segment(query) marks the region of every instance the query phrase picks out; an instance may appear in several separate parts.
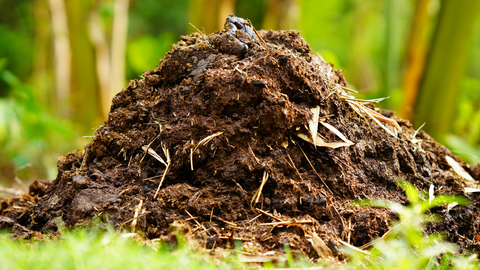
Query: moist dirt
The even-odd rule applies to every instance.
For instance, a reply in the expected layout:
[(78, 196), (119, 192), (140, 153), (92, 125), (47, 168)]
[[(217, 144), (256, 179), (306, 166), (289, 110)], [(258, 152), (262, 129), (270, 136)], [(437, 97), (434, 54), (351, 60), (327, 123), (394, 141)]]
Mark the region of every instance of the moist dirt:
[[(155, 69), (145, 71), (139, 80), (133, 80), (113, 98), (108, 120), (95, 130), (95, 136), (82, 152), (70, 152), (58, 160), (58, 176), (53, 182), (37, 181), (30, 186), (29, 194), (4, 200), (0, 205), (0, 228), (10, 228), (16, 237), (29, 237), (57, 231), (58, 220), (62, 220), (67, 227), (82, 226), (97, 218), (127, 232), (134, 231), (146, 239), (171, 239), (176, 230), (180, 230), (206, 249), (233, 249), (237, 240), (248, 254), (265, 254), (269, 252), (282, 252), (286, 243), (292, 251), (311, 257), (340, 256), (341, 241), (359, 247), (385, 234), (397, 216), (391, 210), (369, 207), (352, 207), (352, 202), (361, 199), (382, 199), (409, 204), (404, 192), (395, 182), (402, 178), (426, 192), (433, 185), (435, 194), (456, 194), (470, 198), (471, 206), (457, 206), (447, 211), (445, 207), (437, 207), (431, 211), (440, 214), (443, 221), (428, 226), (427, 233), (445, 232), (448, 240), (464, 248), (479, 252), (480, 212), (478, 194), (464, 192), (465, 180), (454, 171), (445, 158), (449, 155), (476, 180), (480, 180), (480, 166), (470, 167), (422, 131), (416, 132), (408, 121), (397, 118), (394, 113), (376, 109), (372, 103), (356, 101), (347, 88), (342, 73), (313, 53), (298, 31), (256, 31), (248, 22), (236, 17), (228, 17), (223, 30), (207, 35), (198, 32), (181, 38)], [(319, 139), (323, 144), (313, 144)]]

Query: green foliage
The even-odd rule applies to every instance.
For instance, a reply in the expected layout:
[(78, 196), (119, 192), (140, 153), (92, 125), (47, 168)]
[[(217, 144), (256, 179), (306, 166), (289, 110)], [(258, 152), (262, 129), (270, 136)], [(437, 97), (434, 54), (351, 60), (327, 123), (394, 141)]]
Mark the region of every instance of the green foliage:
[[(46, 152), (46, 149), (61, 151), (64, 151), (68, 141), (72, 139), (75, 134), (72, 132), (73, 128), (67, 122), (52, 116), (42, 105), (42, 103), (35, 99), (32, 88), (24, 83), (10, 71), (4, 68), (5, 58), (0, 59), (0, 81), (6, 84), (11, 90), (9, 95), (4, 98), (0, 98), (0, 158), (5, 158), (12, 161), (15, 168), (31, 163), (39, 165), (40, 172), (36, 172), (37, 176), (44, 176), (54, 177), (56, 156), (52, 157), (50, 152)], [(0, 174), (0, 182), (3, 176)]]
[[(385, 87), (399, 88), (401, 84), (401, 60), (405, 49), (409, 24), (413, 9), (413, 1), (368, 1), (354, 0), (332, 1), (316, 1), (309, 0), (300, 2), (302, 14), (300, 24), (301, 34), (307, 41), (314, 52), (318, 52), (326, 61), (333, 63), (336, 69), (343, 69), (346, 78), (353, 88), (366, 92), (370, 92), (369, 96), (380, 96), (392, 89), (382, 91)], [(390, 4), (395, 10), (394, 15), (386, 12)], [(388, 31), (395, 31), (389, 35)], [(385, 57), (386, 53), (391, 57)]]
[(133, 38), (138, 35), (151, 34), (149, 35), (157, 36), (164, 32), (173, 32), (176, 38), (181, 35), (185, 35), (188, 27), (187, 13), (189, 0), (179, 0), (175, 1), (161, 0), (132, 0), (129, 13), (129, 36)]
[[(8, 68), (23, 80), (28, 79), (32, 68), (31, 65), (32, 63), (34, 47), (30, 45), (33, 43), (34, 20), (32, 15), (33, 11), (30, 2), (25, 0), (15, 1), (0, 1), (0, 29), (0, 59), (8, 57)], [(7, 95), (9, 89), (4, 83), (0, 82), (0, 97)], [(7, 62), (3, 63), (6, 67)]]
[(451, 132), (445, 136), (445, 144), (464, 160), (473, 164), (480, 163), (480, 91), (480, 81), (471, 77), (463, 77), (461, 84), (461, 89), (458, 100), (456, 112), (457, 116), (454, 119)]
[[(384, 239), (377, 239), (367, 255), (347, 248), (347, 252), (351, 257), (351, 261), (346, 268), (353, 269), (451, 269), (457, 267), (464, 267), (460, 269), (477, 269), (478, 265), (475, 260), (476, 255), (470, 258), (452, 256), (459, 249), (453, 244), (442, 240), (442, 236), (439, 234), (424, 235), (425, 223), (439, 221), (438, 216), (427, 213), (428, 209), (452, 203), (463, 205), (468, 205), (468, 200), (457, 196), (445, 195), (437, 195), (421, 193), (415, 189), (413, 185), (405, 181), (399, 181), (398, 184), (405, 190), (406, 194), (410, 201), (410, 205), (404, 206), (398, 203), (381, 200), (363, 200), (356, 203), (360, 206), (367, 206), (387, 208), (392, 210), (399, 215), (399, 221), (393, 224), (391, 234)], [(439, 255), (443, 259), (438, 262)]]
[(120, 269), (211, 269), (252, 269), (248, 265), (242, 264), (233, 255), (225, 258), (217, 265), (212, 257), (202, 253), (196, 252), (183, 242), (179, 241), (179, 246), (175, 248), (165, 244), (151, 243), (151, 248), (132, 239), (111, 231), (104, 232), (97, 230), (78, 229), (73, 231), (67, 231), (58, 239), (50, 239), (42, 241), (28, 240), (30, 241), (13, 240), (6, 234), (0, 234), (0, 253), (1, 269)]
[(171, 44), (176, 43), (176, 38), (172, 32), (164, 32), (157, 37), (150, 35), (144, 35), (138, 36), (128, 42), (127, 49), (127, 58), (129, 66), (133, 72), (137, 76), (145, 71), (149, 69), (154, 69), (158, 65), (160, 61), (171, 48)]
[(447, 134), (445, 137), (445, 142), (446, 146), (450, 148), (455, 155), (457, 155), (467, 162), (473, 164), (480, 163), (480, 147), (477, 143), (477, 145), (469, 143), (468, 140), (457, 135), (453, 134)]

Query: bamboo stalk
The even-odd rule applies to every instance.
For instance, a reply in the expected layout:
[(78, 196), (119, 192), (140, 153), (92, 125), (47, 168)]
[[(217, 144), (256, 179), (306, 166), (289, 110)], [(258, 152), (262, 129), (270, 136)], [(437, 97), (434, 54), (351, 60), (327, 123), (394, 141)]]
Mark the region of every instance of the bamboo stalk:
[(89, 36), (95, 50), (96, 70), (100, 89), (100, 94), (102, 106), (101, 105), (102, 113), (103, 117), (106, 118), (108, 113), (109, 107), (109, 103), (104, 102), (111, 100), (110, 93), (110, 76), (111, 72), (110, 57), (110, 51), (102, 21), (101, 22), (100, 11), (97, 9), (93, 9), (91, 13), (89, 23)]
[(116, 0), (114, 4), (114, 12), (112, 36), (111, 51), (111, 65), (110, 88), (108, 95), (110, 97), (106, 100), (102, 100), (102, 107), (107, 115), (110, 108), (111, 98), (124, 87), (125, 81), (125, 60), (128, 26), (128, 18), (129, 0)]
[[(52, 24), (53, 32), (54, 54), (55, 85), (56, 100), (56, 104), (64, 104), (70, 93), (71, 79), (71, 56), (69, 34), (67, 14), (65, 4), (63, 0), (48, 0), (49, 4)], [(64, 106), (61, 108), (56, 108), (62, 111), (69, 108), (69, 106)]]
[(405, 99), (401, 108), (400, 115), (404, 118), (412, 121), (413, 111), (418, 94), (420, 81), (424, 71), (425, 63), (428, 51), (428, 47), (431, 35), (434, 15), (434, 13), (428, 10), (433, 0), (417, 0), (416, 4), (407, 47), (407, 54), (405, 66), (406, 66), (403, 81), (403, 89), (405, 93)]
[(480, 11), (480, 1), (456, 1), (442, 0), (441, 7), (437, 27), (432, 43), (432, 48), (427, 60), (425, 71), (420, 87), (418, 99), (416, 103), (414, 125), (418, 126), (426, 121), (424, 130), (436, 139), (442, 141), (444, 136), (449, 130), (455, 111), (456, 97), (459, 92), (460, 81), (464, 73), (470, 50), (469, 49), (474, 32), (473, 27)]

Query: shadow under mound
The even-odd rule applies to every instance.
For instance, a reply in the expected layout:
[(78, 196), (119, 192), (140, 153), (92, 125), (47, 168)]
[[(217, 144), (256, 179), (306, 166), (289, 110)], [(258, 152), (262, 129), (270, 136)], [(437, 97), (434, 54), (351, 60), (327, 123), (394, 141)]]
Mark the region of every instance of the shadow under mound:
[(284, 242), (293, 250), (315, 258), (319, 252), (311, 244), (312, 236), (322, 240), (333, 255), (337, 255), (341, 240), (356, 246), (363, 245), (387, 232), (395, 215), (391, 210), (371, 208), (351, 208), (351, 202), (363, 198), (392, 200), (404, 204), (408, 202), (403, 190), (394, 183), (403, 178), (421, 190), (427, 190), (433, 183), (436, 193), (457, 194), (470, 198), (473, 205), (466, 207), (458, 206), (448, 211), (440, 207), (433, 210), (443, 216), (445, 221), (429, 226), (428, 232), (445, 231), (453, 242), (464, 248), (478, 248), (474, 239), (479, 233), (480, 214), (477, 196), (464, 193), (465, 180), (454, 172), (446, 160), (447, 155), (452, 157), (468, 171), (476, 172), (422, 131), (416, 133), (409, 122), (398, 118), (392, 112), (376, 110), (371, 103), (356, 100), (345, 87), (346, 81), (341, 72), (314, 54), (298, 31), (255, 31), (249, 23), (231, 16), (222, 30), (208, 35), (200, 33), (184, 36), (161, 61), (157, 68), (144, 72), (141, 80), (134, 80), (113, 98), (108, 120), (96, 129), (94, 138), (82, 152), (72, 152), (58, 160), (58, 177), (52, 182), (31, 190), (30, 194), (2, 201), (0, 207), (0, 227), (12, 227), (15, 234), (21, 237), (57, 230), (54, 219), (60, 216), (68, 227), (81, 225), (98, 216), (105, 216), (115, 227), (142, 230), (148, 239), (167, 237), (176, 225), (184, 228), (206, 248), (231, 248), (234, 240), (242, 240), (245, 250), (255, 253), (283, 250)]

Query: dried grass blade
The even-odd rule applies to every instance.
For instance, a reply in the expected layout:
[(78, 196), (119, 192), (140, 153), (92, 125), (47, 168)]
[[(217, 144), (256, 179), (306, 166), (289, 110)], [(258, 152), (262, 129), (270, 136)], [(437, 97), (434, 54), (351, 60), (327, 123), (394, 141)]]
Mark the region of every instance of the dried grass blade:
[(340, 239), (338, 239), (339, 242), (345, 246), (353, 250), (354, 251), (367, 255), (371, 255), (370, 254), (368, 251), (363, 250), (348, 243)]
[(321, 238), (314, 232), (313, 232), (311, 236), (311, 239), (312, 245), (314, 249), (317, 253), (320, 258), (323, 259), (329, 259), (334, 257), (332, 252)]
[(319, 137), (317, 135), (315, 143), (313, 142), (311, 137), (304, 134), (297, 134), (296, 136), (316, 146), (321, 147), (326, 147), (334, 149), (336, 148), (349, 146), (352, 145), (352, 144), (344, 142), (336, 142), (328, 143), (324, 141)]
[(193, 158), (193, 149), (190, 149), (190, 159), (191, 167), (191, 171), (194, 171)]
[(321, 122), (321, 124), (325, 126), (327, 128), (334, 133), (346, 143), (353, 145), (354, 143), (346, 138), (340, 131), (333, 126), (325, 122)]
[[(315, 108), (312, 108), (310, 109), (313, 114), (313, 119), (309, 121), (309, 130), (311, 134), (312, 141), (315, 142), (316, 142), (317, 135), (318, 129), (318, 123), (320, 108), (321, 107), (317, 105)], [(317, 145), (315, 144), (314, 144), (315, 146)]]
[(256, 208), (254, 209), (265, 215), (279, 221), (283, 221), (279, 218), (274, 216), (274, 215), (263, 210), (258, 208)]
[(264, 186), (268, 179), (269, 175), (267, 171), (264, 171), (263, 178), (262, 176), (262, 181), (260, 186), (255, 193), (252, 199), (251, 203), (252, 209), (254, 205), (258, 203), (260, 197)]
[(158, 187), (154, 196), (154, 198), (155, 200), (161, 187), (171, 164), (171, 161), (169, 151), (166, 147), (162, 145), (162, 148), (166, 156), (167, 160), (167, 164), (165, 169)]
[[(356, 112), (359, 113), (359, 111), (362, 111), (368, 115), (369, 115), (372, 120), (373, 120), (388, 133), (394, 137), (396, 137), (398, 136), (380, 122), (371, 112), (373, 112), (379, 115), (381, 115), (376, 112), (357, 103), (353, 101), (347, 100), (347, 101)], [(387, 119), (394, 121), (393, 119), (387, 118)], [(385, 118), (387, 117), (382, 116), (384, 115), (381, 116)], [(398, 127), (398, 122), (397, 125)]]
[(414, 133), (412, 137), (415, 139), (415, 138), (420, 130), (423, 128), (426, 123), (424, 122)]
[(152, 149), (146, 146), (142, 146), (142, 150), (143, 150), (159, 161), (166, 166), (167, 166), (167, 163)]
[(382, 101), (390, 98), (390, 96), (387, 97), (379, 98), (376, 99), (364, 100), (364, 102), (373, 103), (378, 103)]
[(389, 97), (380, 98), (374, 99), (365, 100), (361, 99), (357, 99), (357, 98), (352, 96), (351, 98), (346, 98), (349, 100), (351, 100), (357, 102), (366, 104), (367, 103), (376, 103), (376, 104), (380, 102), (389, 98)]
[(248, 21), (249, 23), (252, 27), (255, 34), (263, 44), (267, 44), (266, 43), (262, 37), (260, 36), (255, 28), (254, 26), (253, 28), (253, 25), (249, 19)]
[(221, 218), (222, 217), (216, 216), (216, 218), (225, 223), (233, 227), (234, 227), (238, 228), (239, 226), (233, 222), (231, 222)]
[(206, 137), (200, 141), (199, 142), (195, 148), (194, 147), (193, 153), (195, 153), (198, 148), (203, 145), (207, 143), (215, 137), (223, 134), (223, 132), (218, 132), (216, 133), (215, 133)]
[(189, 23), (196, 31), (204, 36), (206, 36), (206, 34), (198, 29), (198, 28), (191, 23)]
[(248, 143), (249, 150), (252, 155), (257, 163), (258, 164), (262, 163), (261, 162), (256, 156), (254, 152), (253, 151), (253, 150), (249, 144)]
[(446, 156), (446, 160), (447, 162), (457, 174), (466, 180), (473, 182), (476, 182), (474, 178), (469, 175), (460, 165), (459, 163), (449, 156)]
[(388, 231), (379, 238), (373, 240), (359, 247), (358, 248), (362, 250), (365, 250), (374, 245), (380, 241), (387, 238), (388, 236), (392, 234), (393, 231), (397, 229), (400, 225), (404, 223), (404, 221), (402, 221), (396, 225), (388, 230)]
[(343, 86), (339, 86), (342, 87), (340, 88), (348, 92), (358, 93), (358, 91), (351, 89)]
[(320, 176), (313, 165), (309, 159), (306, 154), (300, 146), (301, 145), (296, 144), (295, 141), (292, 140), (299, 148), (309, 164), (316, 175), (321, 181), (332, 195), (333, 193), (326, 183), (324, 181)]
[[(220, 135), (224, 133), (222, 132), (219, 132), (215, 133), (206, 137), (200, 141), (199, 142), (192, 151), (192, 149), (190, 149), (190, 156), (191, 168), (192, 172), (194, 170), (193, 159), (193, 155), (199, 147), (204, 145), (208, 143), (210, 141), (215, 137)], [(193, 145), (193, 141), (192, 139), (192, 143)]]
[(190, 213), (186, 210), (184, 210), (188, 215), (198, 226), (198, 228), (203, 228), (204, 232), (207, 232), (208, 235), (211, 235), (211, 233), (209, 233), (209, 231), (211, 228), (209, 229), (205, 228), (205, 226), (198, 221), (197, 218), (198, 217), (195, 217)]
[(266, 223), (259, 223), (258, 226), (276, 226), (280, 225), (287, 226), (305, 224), (310, 224), (314, 223), (313, 221), (309, 220), (302, 220), (298, 221), (294, 220), (288, 220), (290, 221), (285, 221)]
[(378, 120), (389, 124), (397, 128), (400, 128), (397, 122), (394, 120), (390, 118), (386, 117), (379, 113), (367, 107), (363, 106), (359, 104), (359, 107), (360, 105), (362, 110), (363, 110)]
[(451, 203), (450, 202), (447, 206), (447, 213), (456, 206), (459, 204), (455, 202)]

